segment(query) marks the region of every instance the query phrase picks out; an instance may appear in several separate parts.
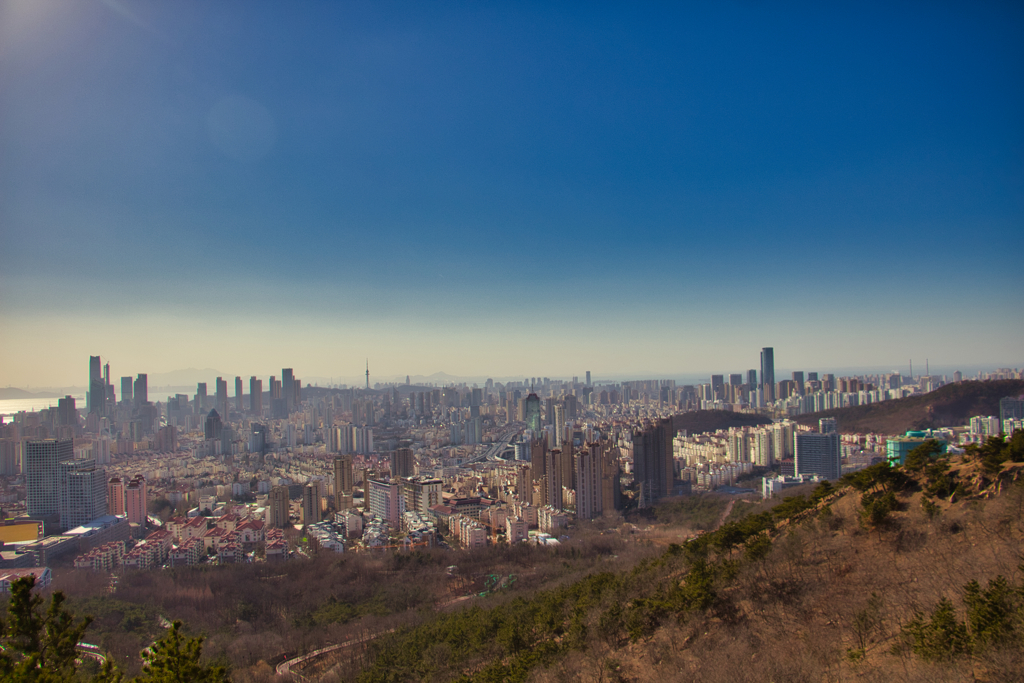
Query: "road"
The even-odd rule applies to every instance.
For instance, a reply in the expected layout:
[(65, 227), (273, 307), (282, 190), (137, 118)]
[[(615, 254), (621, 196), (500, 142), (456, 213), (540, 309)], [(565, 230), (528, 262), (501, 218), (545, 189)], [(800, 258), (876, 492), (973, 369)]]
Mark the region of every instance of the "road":
[(514, 437), (522, 431), (523, 427), (511, 427), (502, 432), (500, 439), (495, 441), (486, 451), (463, 464), (470, 464), (485, 461), (492, 461), (501, 460), (500, 455), (507, 447)]
[(367, 642), (386, 633), (391, 633), (394, 629), (388, 629), (388, 630), (377, 633), (367, 635), (357, 639), (353, 639), (342, 643), (329, 646), (287, 660), (279, 664), (276, 668), (277, 675), (289, 675), (301, 680), (307, 680), (306, 677), (299, 673), (291, 670), (293, 666), (299, 666), (307, 661), (324, 655), (337, 650)]

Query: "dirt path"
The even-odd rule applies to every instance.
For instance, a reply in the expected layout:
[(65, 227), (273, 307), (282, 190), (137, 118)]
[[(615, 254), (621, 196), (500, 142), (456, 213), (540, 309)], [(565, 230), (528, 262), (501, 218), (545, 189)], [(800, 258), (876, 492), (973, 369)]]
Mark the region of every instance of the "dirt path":
[(735, 498), (729, 501), (726, 507), (720, 517), (714, 529), (715, 531), (722, 526), (725, 522), (731, 513), (735, 504), (736, 500)]

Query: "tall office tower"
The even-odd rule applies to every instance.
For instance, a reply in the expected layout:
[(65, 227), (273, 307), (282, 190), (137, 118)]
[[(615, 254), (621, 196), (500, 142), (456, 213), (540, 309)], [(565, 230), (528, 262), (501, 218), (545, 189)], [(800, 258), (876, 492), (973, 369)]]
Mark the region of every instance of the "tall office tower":
[(273, 399), (277, 398), (277, 399), (281, 398), (281, 384), (274, 376), (270, 376), (269, 381), (269, 390), (270, 398)]
[(579, 416), (579, 402), (576, 396), (572, 394), (569, 394), (563, 397), (563, 404), (565, 408), (566, 419), (571, 421), (576, 420)]
[(105, 470), (97, 465), (93, 459), (61, 461), (58, 466), (59, 487), (58, 502), (61, 530), (68, 530), (85, 524), (107, 514), (107, 482)]
[(400, 478), (412, 477), (415, 473), (415, 466), (413, 452), (411, 448), (399, 448), (394, 451), (391, 458), (391, 473), (392, 477), (402, 477)]
[(255, 414), (258, 415), (262, 414), (262, 380), (258, 380), (256, 376), (250, 376), (250, 411)]
[(237, 411), (240, 414), (244, 412), (243, 382), (240, 376), (235, 376), (235, 394)]
[(124, 402), (133, 403), (133, 381), (132, 377), (128, 376), (126, 377), (121, 377), (120, 384), (121, 382), (121, 403), (126, 403)]
[(110, 381), (110, 365), (109, 362), (104, 365), (103, 380), (107, 394), (106, 397), (106, 402), (108, 407), (112, 406), (115, 402), (114, 391), (113, 387)]
[[(826, 424), (821, 426), (832, 431), (821, 433), (797, 433), (795, 439), (794, 466), (795, 474), (816, 474), (831, 480), (838, 479), (841, 474), (841, 460), (840, 437), (834, 429), (834, 419), (831, 425)], [(824, 423), (826, 419), (822, 419), (819, 424)]]
[(132, 478), (125, 487), (124, 492), (125, 499), (124, 504), (125, 513), (130, 523), (138, 524), (144, 527), (147, 517), (147, 505), (148, 499), (147, 495), (148, 491), (147, 483), (143, 475), (139, 474)]
[[(819, 381), (819, 377), (817, 372), (807, 372), (807, 381)], [(899, 378), (898, 374), (894, 375)]]
[(545, 453), (545, 469), (543, 490), (544, 494), (543, 504), (548, 505), (558, 510), (563, 510), (562, 490), (563, 486), (562, 472), (563, 468), (563, 452), (559, 449), (551, 449)]
[(301, 391), (302, 384), (300, 379), (296, 377), (297, 378), (293, 378), (293, 388), (294, 392), (293, 401), (293, 405), (297, 408), (302, 404), (302, 400)]
[(664, 419), (642, 431), (634, 432), (632, 439), (633, 443), (633, 460), (634, 476), (640, 487), (640, 507), (650, 507), (671, 493), (674, 473), (672, 440), (674, 436), (671, 419)]
[(742, 374), (737, 373), (735, 374), (729, 374), (729, 384), (734, 387), (738, 387), (742, 385), (743, 381)]
[(267, 525), (272, 528), (285, 528), (289, 522), (289, 513), (290, 507), (289, 490), (287, 486), (276, 486), (271, 491), (268, 498)]
[(757, 371), (753, 369), (747, 370), (747, 384), (751, 390), (757, 387)]
[(107, 513), (112, 515), (125, 516), (125, 490), (123, 481), (118, 477), (112, 477), (107, 485)]
[(228, 389), (227, 382), (220, 377), (216, 378), (216, 406), (223, 420), (227, 421), (229, 416), (228, 395)]
[(603, 458), (603, 449), (600, 443), (590, 443), (576, 455), (576, 501), (577, 517), (581, 519), (592, 519), (601, 515), (603, 511), (602, 490)]
[(542, 426), (541, 405), (540, 398), (534, 393), (530, 393), (525, 400), (525, 421), (528, 429), (532, 430), (535, 436), (540, 435)]
[(148, 403), (148, 378), (147, 374), (138, 374), (133, 386), (134, 401), (136, 406), (139, 407)]
[(335, 457), (333, 461), (334, 487), (334, 491), (337, 501), (337, 496), (342, 495), (350, 495), (354, 487), (352, 456), (348, 455), (343, 456)]
[(78, 426), (78, 416), (74, 397), (69, 395), (58, 400), (57, 421), (60, 426)]
[(36, 441), (30, 441), (25, 444), (23, 468), (26, 479), (27, 513), (31, 517), (51, 517), (59, 514), (59, 464), (74, 459), (74, 448), (73, 439), (47, 439)]
[(207, 383), (197, 383), (197, 391), (195, 397), (194, 405), (195, 413), (201, 415), (206, 413), (207, 403)]
[(792, 376), (793, 381), (795, 384), (795, 389), (797, 394), (801, 395), (805, 395), (805, 386), (804, 371), (793, 371)]
[(586, 379), (586, 386), (592, 386), (591, 375), (591, 371), (587, 370), (585, 375)]
[(321, 505), (318, 487), (308, 483), (302, 490), (301, 511), (302, 509), (302, 523), (305, 525), (315, 524), (321, 521)]
[(761, 352), (761, 384), (764, 389), (766, 400), (770, 401), (775, 400), (775, 383), (774, 360), (774, 352), (772, 347), (764, 347)]
[(215, 408), (208, 415), (205, 421), (204, 428), (205, 440), (214, 440), (221, 439), (223, 430), (223, 425), (221, 419)]
[(102, 366), (100, 356), (89, 356), (89, 381), (87, 395), (87, 412), (90, 414), (96, 413), (101, 414), (103, 399), (105, 399), (105, 388), (102, 381)]
[(294, 407), (294, 398), (295, 394), (294, 383), (294, 374), (292, 368), (282, 368), (281, 393), (286, 402), (286, 406), (289, 414), (291, 413)]
[(723, 375), (711, 375), (711, 388), (713, 396), (715, 400), (724, 400), (724, 379)]

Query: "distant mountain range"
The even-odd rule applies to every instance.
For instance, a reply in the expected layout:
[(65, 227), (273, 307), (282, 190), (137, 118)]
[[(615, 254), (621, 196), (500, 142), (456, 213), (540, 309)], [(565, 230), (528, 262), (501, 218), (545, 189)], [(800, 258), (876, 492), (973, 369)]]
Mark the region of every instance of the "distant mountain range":
[(35, 393), (17, 388), (8, 387), (6, 388), (0, 388), (0, 400), (34, 399), (35, 398), (49, 398), (62, 397), (66, 394), (51, 392), (43, 392)]

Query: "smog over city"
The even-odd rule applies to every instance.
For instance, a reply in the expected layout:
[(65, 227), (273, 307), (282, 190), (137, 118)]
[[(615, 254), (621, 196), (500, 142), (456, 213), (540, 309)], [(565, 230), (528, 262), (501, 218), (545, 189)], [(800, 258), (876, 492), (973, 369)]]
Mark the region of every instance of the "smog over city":
[(0, 594), (0, 680), (183, 681), (518, 681), (1015, 680), (1024, 666), (1024, 274), (1024, 7), (1014, 3), (427, 3), (0, 0)]

